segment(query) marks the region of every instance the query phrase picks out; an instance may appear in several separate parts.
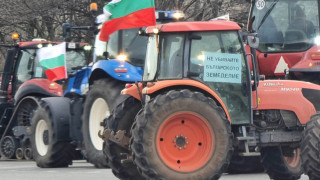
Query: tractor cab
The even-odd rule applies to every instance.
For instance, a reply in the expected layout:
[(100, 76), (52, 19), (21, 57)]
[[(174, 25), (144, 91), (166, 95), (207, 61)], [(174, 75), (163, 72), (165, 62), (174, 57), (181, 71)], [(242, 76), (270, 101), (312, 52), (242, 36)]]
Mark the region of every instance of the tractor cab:
[[(144, 70), (143, 81), (154, 81), (171, 80), (165, 82), (184, 82), (180, 80), (191, 79), (206, 86), (219, 97), (228, 110), (230, 116), (233, 120), (232, 123), (239, 124), (250, 122), (251, 112), (251, 87), (250, 83), (251, 79), (249, 67), (241, 38), (239, 32), (240, 28), (235, 22), (221, 21), (213, 21), (209, 22), (175, 23), (163, 25), (159, 25), (156, 27), (147, 29), (147, 33), (150, 33)], [(178, 28), (180, 32), (174, 33), (171, 31), (177, 31)], [(153, 33), (152, 31), (159, 32), (160, 33)], [(198, 86), (196, 82), (194, 85)]]
[(319, 2), (316, 0), (306, 0), (253, 0), (251, 6), (250, 18), (255, 18), (253, 25), (253, 29), (257, 32), (260, 40), (260, 44), (257, 50), (257, 55), (260, 73), (272, 78), (278, 78), (290, 73), (292, 79), (300, 79), (315, 82), (314, 79), (319, 79), (319, 75), (314, 76), (319, 70), (317, 61), (318, 57), (316, 54), (318, 50), (319, 24)]
[[(117, 80), (124, 82), (134, 82), (142, 80), (143, 69), (142, 68), (144, 64), (147, 42), (147, 37), (143, 34), (145, 29), (146, 28), (135, 28), (118, 30), (110, 35), (108, 42), (101, 41), (99, 38), (100, 34), (99, 30), (102, 28), (102, 24), (104, 21), (104, 14), (97, 16), (95, 24), (97, 28), (97, 33), (95, 37), (94, 53), (93, 62), (95, 62), (92, 68), (92, 74), (91, 72), (89, 83), (93, 83), (94, 79), (98, 77), (103, 77), (103, 73), (107, 76), (109, 76)], [(158, 24), (182, 20), (185, 15), (180, 11), (155, 11), (156, 20)]]
[[(40, 65), (39, 60), (36, 54), (38, 49), (45, 47), (52, 46), (57, 44), (60, 42), (54, 42), (36, 39), (34, 41), (26, 42), (20, 42), (16, 44), (12, 45), (2, 45), (11, 48), (7, 50), (7, 55), (2, 76), (2, 90), (6, 89), (9, 82), (12, 87), (10, 94), (15, 94), (18, 90), (20, 86), (30, 80), (34, 79), (36, 80), (32, 83), (39, 82), (38, 86), (43, 86), (42, 88), (47, 89), (50, 93), (50, 88), (45, 86), (54, 83), (59, 83), (53, 86), (60, 87), (63, 82), (62, 81), (54, 82), (49, 82), (46, 77), (44, 68)], [(67, 43), (66, 60), (67, 71), (70, 75), (77, 69), (85, 65), (87, 60), (85, 50), (86, 43)], [(62, 92), (54, 90), (54, 94), (58, 95), (62, 95)]]
[[(122, 62), (126, 61), (134, 66), (141, 67), (144, 65), (144, 60), (146, 51), (145, 50), (147, 42), (147, 36), (140, 36), (146, 28), (132, 28), (128, 29), (119, 30), (111, 34), (108, 42), (104, 42), (99, 39), (100, 34), (97, 34), (95, 38), (95, 61), (103, 60), (108, 59), (116, 59)], [(177, 21), (183, 19), (184, 15), (181, 11), (160, 11), (158, 10), (155, 12), (157, 24), (160, 24)], [(96, 24), (102, 24), (104, 14), (96, 17)], [(99, 29), (103, 26), (99, 25), (98, 28)]]
[(302, 52), (308, 50), (313, 46), (315, 37), (319, 34), (319, 20), (318, 1), (314, 0), (302, 1), (280, 0), (256, 0), (252, 6), (251, 17), (255, 16), (255, 20), (253, 24), (253, 29), (258, 33), (260, 41), (259, 51), (267, 53), (292, 52)]

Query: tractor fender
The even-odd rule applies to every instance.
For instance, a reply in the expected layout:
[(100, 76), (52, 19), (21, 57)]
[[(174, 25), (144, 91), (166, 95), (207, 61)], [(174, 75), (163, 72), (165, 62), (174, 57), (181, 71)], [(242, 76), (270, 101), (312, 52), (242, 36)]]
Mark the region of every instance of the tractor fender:
[(71, 141), (70, 134), (70, 121), (71, 117), (70, 112), (70, 106), (71, 102), (70, 99), (63, 97), (49, 97), (47, 98), (43, 98), (42, 101), (44, 101), (47, 105), (51, 114), (51, 120), (53, 125), (53, 129), (56, 135), (56, 140), (59, 141)]
[[(139, 95), (139, 91), (142, 92), (142, 89), (143, 89), (143, 84), (142, 83), (138, 83), (138, 86), (136, 84), (132, 84), (133, 85), (127, 88), (127, 87), (121, 91), (121, 95), (128, 95), (133, 97), (136, 98), (138, 100), (141, 101), (140, 95)], [(138, 88), (139, 88), (139, 91), (138, 91)]]
[(307, 82), (290, 80), (266, 80), (262, 81), (257, 89), (258, 95), (258, 99), (257, 99), (255, 90), (252, 94), (253, 107), (257, 107), (257, 110), (268, 110), (273, 109), (286, 110), (294, 112), (299, 120), (300, 124), (306, 124), (315, 113), (320, 110), (320, 86), (318, 85)]
[(28, 81), (27, 81), (20, 86), (14, 96), (15, 102), (19, 102), (23, 97), (33, 95), (47, 96), (51, 97), (60, 96), (62, 95), (62, 86), (54, 82), (52, 82), (46, 79), (32, 79)]
[(92, 68), (92, 72), (89, 79), (89, 83), (92, 84), (94, 80), (96, 80), (104, 77), (109, 76), (117, 80), (127, 82), (131, 82), (142, 81), (142, 77), (143, 71), (141, 67), (135, 66), (132, 65), (127, 62), (122, 62), (118, 60), (113, 59), (111, 60), (105, 60), (99, 61), (94, 64)]
[(37, 97), (31, 96), (26, 96), (20, 99), (22, 100), (18, 101), (17, 102), (17, 103), (15, 107), (17, 109), (20, 105), (21, 104), (25, 101), (34, 101), (38, 106), (39, 108), (40, 106), (39, 99)]
[(167, 80), (165, 81), (158, 81), (153, 83), (149, 83), (149, 85), (142, 90), (142, 94), (144, 94), (148, 95), (161, 93), (161, 92), (173, 89), (179, 89), (183, 88), (196, 90), (201, 92), (209, 96), (212, 98), (221, 106), (225, 113), (229, 121), (231, 122), (230, 116), (225, 105), (219, 95), (210, 88), (204, 84), (200, 82), (193, 80)]

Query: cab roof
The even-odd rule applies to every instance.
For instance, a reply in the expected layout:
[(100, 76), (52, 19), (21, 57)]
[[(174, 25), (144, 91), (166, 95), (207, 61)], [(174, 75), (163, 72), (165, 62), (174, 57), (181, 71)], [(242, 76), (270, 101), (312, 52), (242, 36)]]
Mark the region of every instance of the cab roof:
[(156, 26), (160, 33), (163, 32), (179, 32), (198, 31), (214, 31), (233, 30), (241, 30), (241, 27), (236, 23), (231, 21), (219, 20), (214, 20), (210, 21), (206, 21), (188, 22), (177, 22), (164, 24), (160, 24), (155, 26), (150, 26), (146, 29), (146, 33), (150, 34), (154, 33), (153, 30), (154, 30)]
[[(34, 47), (39, 44), (59, 44), (63, 42), (47, 41), (27, 41), (25, 42), (18, 42), (18, 46), (23, 48), (30, 48)], [(68, 49), (68, 44), (73, 43), (71, 44), (75, 44), (75, 48), (71, 48), (73, 49), (80, 48), (88, 44), (88, 43), (71, 42), (67, 42), (67, 47)]]

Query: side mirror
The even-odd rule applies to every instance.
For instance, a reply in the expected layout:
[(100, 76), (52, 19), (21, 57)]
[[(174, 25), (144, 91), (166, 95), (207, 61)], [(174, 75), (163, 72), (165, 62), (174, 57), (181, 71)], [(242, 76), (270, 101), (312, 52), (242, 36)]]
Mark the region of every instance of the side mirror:
[(252, 48), (257, 49), (259, 45), (259, 38), (255, 36), (251, 35), (248, 35), (247, 37), (247, 41), (248, 45)]
[(71, 34), (71, 25), (68, 23), (64, 23), (62, 24), (63, 32), (63, 37), (66, 39), (70, 38)]

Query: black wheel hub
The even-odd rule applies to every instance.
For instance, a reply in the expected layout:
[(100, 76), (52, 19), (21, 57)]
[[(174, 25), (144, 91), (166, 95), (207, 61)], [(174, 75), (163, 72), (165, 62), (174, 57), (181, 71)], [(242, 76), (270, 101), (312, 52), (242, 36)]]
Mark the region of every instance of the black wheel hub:
[(49, 134), (48, 136), (48, 130), (45, 130), (43, 133), (43, 141), (45, 145), (48, 145), (49, 143), (49, 136), (48, 138)]
[(183, 134), (179, 134), (181, 135), (176, 135), (173, 141), (174, 145), (175, 148), (176, 146), (179, 150), (186, 149), (187, 147), (188, 142), (187, 139), (188, 137), (187, 136), (183, 136)]
[(185, 139), (182, 137), (178, 137), (180, 138), (177, 138), (176, 142), (177, 146), (181, 147), (185, 145)]

